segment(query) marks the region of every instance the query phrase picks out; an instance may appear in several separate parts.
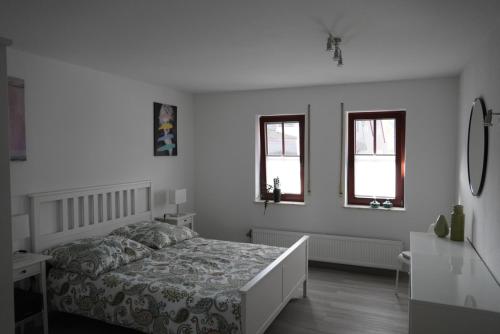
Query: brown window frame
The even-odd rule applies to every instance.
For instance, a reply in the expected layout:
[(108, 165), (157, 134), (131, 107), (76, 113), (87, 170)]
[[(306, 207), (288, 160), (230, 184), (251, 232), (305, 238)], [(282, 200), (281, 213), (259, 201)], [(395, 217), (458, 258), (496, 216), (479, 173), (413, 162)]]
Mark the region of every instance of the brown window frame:
[[(356, 197), (354, 194), (355, 178), (354, 162), (355, 138), (355, 130), (354, 128), (355, 120), (366, 120), (395, 119), (396, 124), (395, 127), (395, 149), (396, 157), (395, 161), (396, 165), (396, 195), (393, 201), (393, 206), (403, 208), (405, 205), (404, 189), (405, 167), (405, 133), (406, 113), (403, 109), (398, 111), (385, 111), (363, 112), (348, 112), (348, 139), (347, 176), (347, 204), (352, 205), (369, 205), (373, 198)], [(376, 128), (375, 126), (374, 141), (374, 145), (376, 148)]]
[[(268, 183), (266, 179), (266, 162), (267, 150), (266, 123), (276, 123), (297, 122), (299, 123), (299, 128), (300, 172), (301, 194), (281, 194), (281, 201), (300, 202), (304, 202), (304, 146), (305, 115), (276, 115), (274, 116), (260, 116), (259, 120), (260, 134), (260, 171), (259, 175), (260, 197), (263, 200), (267, 199), (272, 200), (272, 193), (268, 193), (266, 185)], [(284, 145), (284, 137), (282, 140), (282, 145)], [(282, 155), (284, 152), (284, 147), (282, 150)]]

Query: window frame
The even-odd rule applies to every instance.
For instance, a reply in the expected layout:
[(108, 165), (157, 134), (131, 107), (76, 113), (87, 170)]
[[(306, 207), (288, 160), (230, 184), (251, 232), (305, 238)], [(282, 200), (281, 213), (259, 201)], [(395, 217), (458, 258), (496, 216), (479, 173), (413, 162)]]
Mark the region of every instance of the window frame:
[[(354, 166), (355, 148), (355, 120), (372, 120), (395, 119), (395, 149), (396, 177), (395, 183), (396, 187), (396, 196), (392, 201), (394, 207), (405, 208), (404, 184), (405, 174), (405, 143), (406, 121), (406, 111), (402, 110), (396, 110), (394, 111), (379, 111), (357, 112), (348, 112), (348, 135), (347, 170), (347, 205), (358, 205), (369, 206), (373, 198), (356, 197), (354, 193), (355, 183), (355, 170)], [(375, 125), (374, 140), (374, 147), (376, 147), (376, 127)]]
[[(296, 202), (304, 202), (304, 181), (305, 141), (305, 114), (294, 114), (292, 115), (259, 116), (260, 151), (260, 166), (259, 177), (260, 199), (263, 200), (272, 200), (273, 194), (267, 192), (266, 168), (267, 144), (267, 140), (266, 123), (274, 123), (299, 122), (299, 146), (300, 152), (299, 156), (300, 166), (300, 174), (301, 194), (281, 194), (281, 201)], [(282, 146), (284, 143), (284, 136), (282, 139)], [(284, 145), (282, 150), (282, 154), (284, 154)]]

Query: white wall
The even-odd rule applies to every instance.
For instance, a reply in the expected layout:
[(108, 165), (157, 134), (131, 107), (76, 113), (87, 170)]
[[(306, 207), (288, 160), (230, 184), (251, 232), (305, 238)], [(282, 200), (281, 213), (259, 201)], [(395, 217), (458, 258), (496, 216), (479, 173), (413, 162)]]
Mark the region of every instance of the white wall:
[[(27, 162), (11, 162), (12, 214), (28, 213), (27, 193), (46, 191), (94, 185), (100, 185), (152, 179), (155, 200), (154, 213), (158, 215), (164, 213), (167, 189), (175, 187), (186, 187), (188, 191), (188, 202), (185, 209), (194, 209), (194, 121), (192, 96), (159, 86), (155, 86), (115, 76), (105, 73), (17, 51), (11, 51), (8, 55), (8, 75), (25, 79), (25, 88), (27, 145)], [(153, 101), (178, 105), (179, 157), (153, 157)], [(172, 212), (175, 207), (168, 207)]]
[[(293, 230), (395, 239), (403, 240), (408, 248), (409, 231), (425, 231), (440, 213), (449, 213), (454, 202), (456, 163), (456, 117), (458, 86), (457, 78), (434, 79), (273, 90), (195, 95), (196, 158), (196, 189), (198, 229), (204, 236), (234, 240), (246, 240), (245, 234), (252, 225)], [(347, 110), (398, 109), (407, 109), (406, 212), (343, 208), (338, 196), (340, 135), (339, 125), (339, 105), (343, 100)], [(309, 102), (312, 106), (311, 125), (311, 182), (312, 194), (307, 200), (307, 206), (273, 205), (263, 216), (263, 204), (254, 204), (255, 120), (257, 115), (274, 114), (304, 113)]]
[(0, 265), (2, 269), (0, 272), (0, 299), (1, 303), (0, 310), (0, 325), (2, 329), (2, 333), (14, 333), (13, 291), (12, 272), (11, 228), (10, 223), (10, 183), (9, 160), (8, 131), (8, 114), (7, 91), (7, 65), (5, 40), (0, 39)]
[(474, 98), (481, 96), (485, 99), (487, 109), (491, 109), (495, 112), (500, 112), (500, 46), (498, 42), (498, 31), (483, 48), (477, 50), (476, 55), (465, 68), (460, 78), (458, 148), (458, 161), (459, 165), (458, 176), (458, 199), (463, 202), (466, 219), (466, 230), (476, 247), (498, 279), (500, 280), (500, 152), (500, 126), (498, 116), (495, 120), (498, 125), (490, 128), (489, 139), (489, 153), (485, 183), (481, 197), (473, 197), (469, 190), (467, 172), (467, 135), (470, 110)]

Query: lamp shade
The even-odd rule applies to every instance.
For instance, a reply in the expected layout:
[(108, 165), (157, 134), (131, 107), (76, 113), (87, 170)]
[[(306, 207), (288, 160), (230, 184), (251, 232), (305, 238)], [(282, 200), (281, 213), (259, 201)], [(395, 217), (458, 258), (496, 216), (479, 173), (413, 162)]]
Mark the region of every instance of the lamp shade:
[(171, 189), (169, 193), (169, 203), (172, 204), (181, 204), (186, 202), (187, 197), (187, 193), (186, 189)]

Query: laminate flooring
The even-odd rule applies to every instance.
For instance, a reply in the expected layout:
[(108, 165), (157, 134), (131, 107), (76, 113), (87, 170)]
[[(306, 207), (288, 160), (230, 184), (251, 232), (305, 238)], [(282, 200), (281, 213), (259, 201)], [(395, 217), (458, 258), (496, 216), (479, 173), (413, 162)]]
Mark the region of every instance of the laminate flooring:
[(408, 280), (406, 274), (400, 283), (398, 296), (394, 292), (395, 275), (378, 275), (323, 268), (311, 267), (309, 273), (308, 299), (294, 299), (288, 304), (268, 329), (265, 334), (276, 334), (280, 333), (293, 334), (394, 334), (408, 334)]

